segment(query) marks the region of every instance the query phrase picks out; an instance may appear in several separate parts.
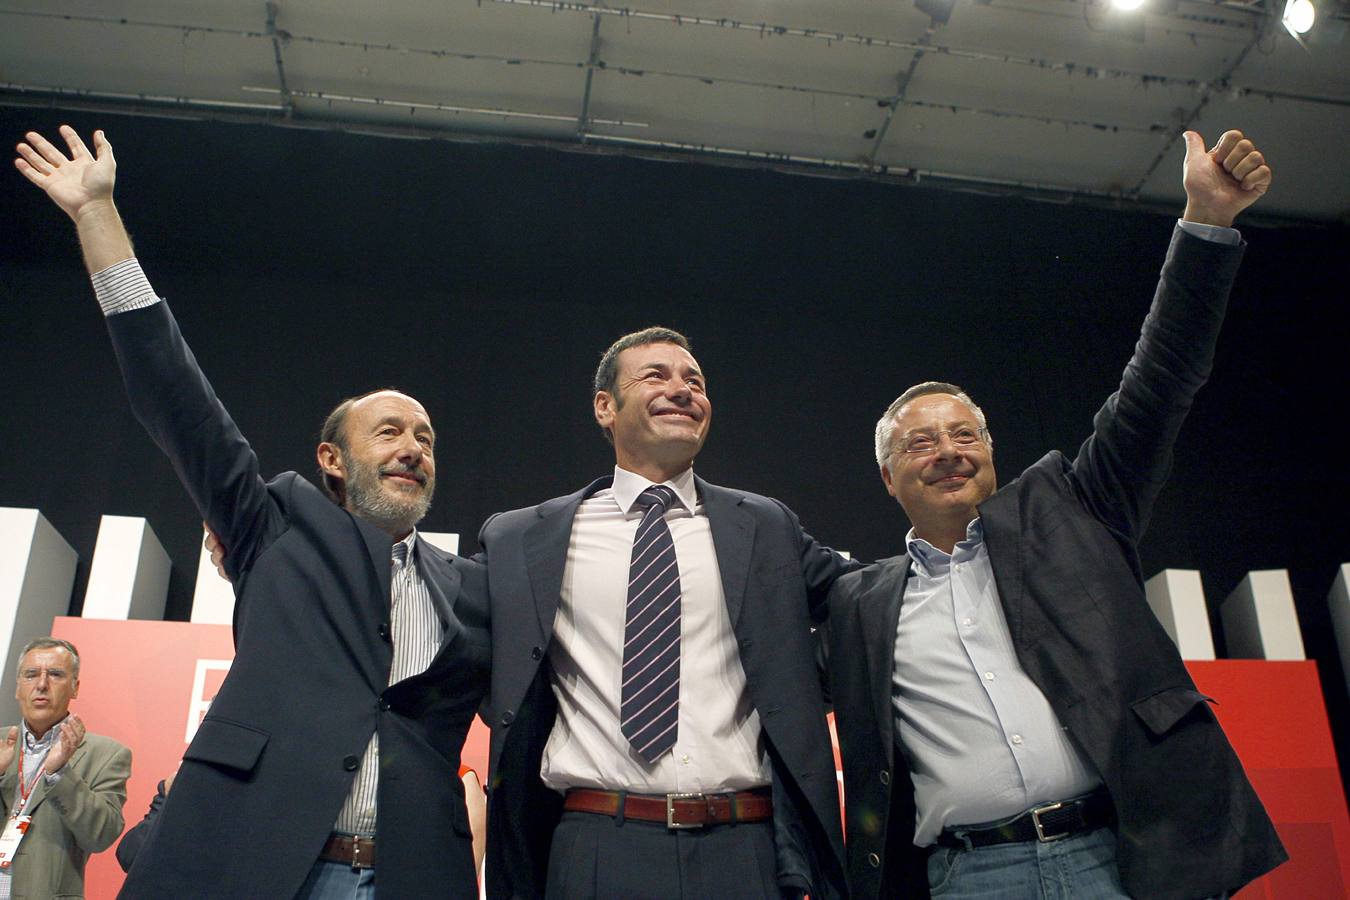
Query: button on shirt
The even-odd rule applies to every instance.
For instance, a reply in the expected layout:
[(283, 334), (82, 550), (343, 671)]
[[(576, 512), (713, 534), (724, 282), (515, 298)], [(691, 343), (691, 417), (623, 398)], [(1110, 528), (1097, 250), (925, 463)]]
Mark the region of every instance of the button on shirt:
[(916, 846), (929, 846), (944, 827), (985, 823), (1016, 815), (1031, 807), (1088, 793), (1101, 783), (1098, 774), (1072, 742), (1044, 696), (1018, 663), (996, 587), (979, 518), (969, 524), (966, 537), (949, 555), (909, 532), (907, 545), (912, 561), (897, 629), (892, 690), (896, 739), (911, 766), (917, 807)]
[(768, 785), (771, 772), (762, 746), (760, 721), (747, 696), (745, 675), (727, 611), (709, 521), (698, 499), (692, 469), (666, 482), (678, 497), (665, 514), (675, 547), (681, 587), (681, 669), (678, 737), (673, 751), (648, 764), (639, 757), (621, 733), (619, 717), (624, 626), (630, 558), (635, 534), (643, 512), (636, 499), (652, 482), (616, 466), (614, 484), (581, 502), (574, 520), (549, 658), (560, 711), (542, 757), (541, 779), (554, 790), (588, 787), (645, 793), (730, 791)]

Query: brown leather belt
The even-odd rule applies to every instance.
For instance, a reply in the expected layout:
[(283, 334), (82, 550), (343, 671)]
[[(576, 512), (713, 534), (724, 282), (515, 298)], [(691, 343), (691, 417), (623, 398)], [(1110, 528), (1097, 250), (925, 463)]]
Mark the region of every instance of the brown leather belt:
[(674, 793), (662, 795), (643, 795), (592, 789), (571, 789), (565, 795), (564, 810), (606, 815), (617, 818), (629, 818), (640, 821), (663, 823), (669, 829), (690, 829), (716, 825), (766, 821), (772, 818), (771, 792), (769, 787), (733, 793), (710, 794), (696, 793)]
[(319, 854), (319, 859), (343, 863), (358, 869), (375, 867), (375, 838), (356, 836), (332, 833)]

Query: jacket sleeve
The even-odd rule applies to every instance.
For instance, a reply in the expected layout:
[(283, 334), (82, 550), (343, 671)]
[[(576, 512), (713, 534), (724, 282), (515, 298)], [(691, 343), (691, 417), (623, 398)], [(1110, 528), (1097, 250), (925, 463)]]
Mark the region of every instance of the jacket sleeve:
[(264, 547), (271, 528), (282, 518), (259, 474), (258, 460), (201, 371), (165, 301), (148, 307), (107, 317), (107, 324), (134, 414), (169, 459), (200, 513), (227, 547), (226, 569), (235, 584)]
[(100, 852), (113, 844), (124, 827), (123, 808), (126, 798), (126, 783), (130, 773), (131, 751), (120, 744), (113, 744), (109, 753), (88, 752), (83, 765), (68, 765), (62, 769), (60, 779), (49, 787), (46, 801), (56, 807), (64, 824), (78, 846), (89, 853)]
[(1171, 469), (1173, 446), (1195, 395), (1208, 378), (1229, 294), (1245, 246), (1229, 246), (1190, 235), (1176, 227), (1150, 311), (1117, 391), (1111, 395), (1095, 416), (1093, 433), (1082, 445), (1069, 474), (1081, 501), (1097, 518), (1135, 543), (1146, 528), (1150, 510)]

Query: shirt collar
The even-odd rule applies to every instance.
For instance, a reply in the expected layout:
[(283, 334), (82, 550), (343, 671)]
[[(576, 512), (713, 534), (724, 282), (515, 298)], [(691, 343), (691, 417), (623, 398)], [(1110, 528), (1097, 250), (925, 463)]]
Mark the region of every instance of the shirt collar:
[(950, 564), (953, 555), (960, 555), (961, 551), (977, 551), (983, 540), (983, 530), (981, 517), (977, 516), (967, 525), (966, 538), (954, 547), (955, 554), (949, 554), (937, 548), (924, 539), (918, 537), (912, 527), (906, 535), (906, 547), (915, 568), (922, 574), (932, 577), (946, 572)]
[(409, 563), (414, 560), (414, 552), (416, 548), (417, 536), (415, 527), (403, 540), (394, 542), (395, 547), (400, 544), (405, 545), (406, 551), (405, 560)]
[(36, 738), (25, 722), (21, 718), (22, 725), (21, 730), (24, 748), (25, 752), (29, 754), (46, 750), (50, 748), (59, 732), (59, 726), (69, 717), (69, 713), (55, 724), (40, 738)]
[[(630, 513), (640, 494), (654, 483), (637, 474), (616, 466), (614, 472), (612, 489), (616, 501), (625, 514)], [(691, 467), (663, 483), (673, 490), (679, 503), (692, 513), (697, 507), (697, 489)]]

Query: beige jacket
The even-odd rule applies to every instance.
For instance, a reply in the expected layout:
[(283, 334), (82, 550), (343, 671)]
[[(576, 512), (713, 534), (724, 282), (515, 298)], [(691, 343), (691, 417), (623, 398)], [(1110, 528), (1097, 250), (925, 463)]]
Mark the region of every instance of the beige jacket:
[[(110, 738), (88, 733), (61, 771), (60, 781), (49, 785), (44, 777), (38, 777), (28, 812), (33, 820), (19, 847), (12, 866), (11, 897), (15, 900), (60, 900), (84, 897), (84, 868), (90, 854), (109, 848), (122, 832), (124, 822), (122, 812), (131, 762), (131, 750)], [(7, 819), (16, 796), (18, 753), (0, 779), (0, 808)]]

